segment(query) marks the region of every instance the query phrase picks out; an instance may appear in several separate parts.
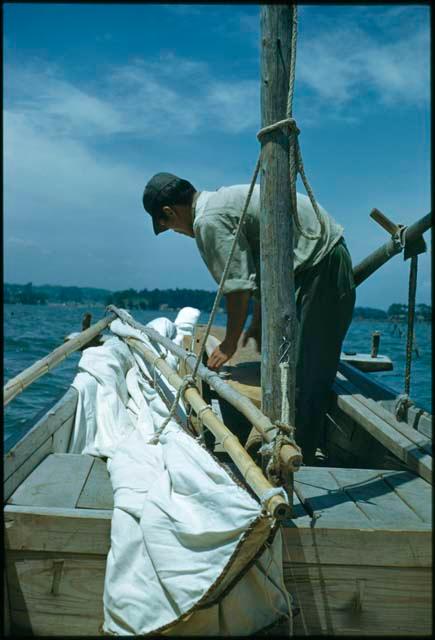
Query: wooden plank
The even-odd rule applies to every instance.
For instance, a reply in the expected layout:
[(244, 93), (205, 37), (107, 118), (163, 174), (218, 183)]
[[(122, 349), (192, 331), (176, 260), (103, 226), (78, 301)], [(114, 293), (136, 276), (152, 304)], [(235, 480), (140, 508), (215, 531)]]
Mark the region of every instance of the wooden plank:
[(329, 466), (342, 467), (401, 470), (409, 469), (406, 463), (400, 460), (387, 448), (340, 408), (332, 404), (329, 410), (325, 424), (326, 430), (326, 448)]
[(379, 417), (357, 399), (355, 395), (348, 385), (344, 386), (342, 381), (335, 380), (334, 387), (337, 394), (337, 405), (344, 411), (353, 418), (379, 441), (400, 459), (407, 463), (410, 469), (416, 472), (429, 482), (432, 482), (432, 458), (426, 453), (420, 450), (417, 446)]
[(76, 504), (77, 508), (106, 509), (113, 509), (114, 504), (112, 487), (106, 464), (102, 459), (95, 458), (93, 462), (92, 468), (80, 494)]
[(378, 470), (358, 469), (331, 469), (331, 473), (342, 488), (355, 502), (360, 510), (373, 522), (382, 523), (395, 522), (400, 525), (412, 526), (413, 522), (421, 522), (421, 518), (402, 500), (398, 494), (391, 490), (391, 487), (387, 484)]
[[(392, 413), (373, 400), (364, 396), (360, 393), (354, 395), (357, 399), (379, 417), (389, 424), (395, 429), (409, 440), (415, 444), (421, 449), (430, 455), (432, 455), (432, 444), (431, 440), (407, 424), (408, 423), (398, 421)], [(338, 372), (337, 375), (337, 379), (347, 384), (349, 382), (343, 375)]]
[(31, 508), (7, 504), (4, 510), (5, 528), (5, 548), (11, 550), (46, 551), (88, 554), (107, 554), (110, 547), (110, 530), (112, 514), (111, 510), (49, 508), (39, 507)]
[(294, 596), (302, 612), (294, 620), (294, 635), (363, 636), (383, 636), (387, 637), (431, 635), (432, 627), (432, 579), (430, 569), (349, 566), (294, 565), (284, 562), (284, 575), (287, 588)]
[(7, 502), (10, 504), (35, 507), (50, 507), (71, 508), (75, 506), (84, 484), (89, 474), (94, 460), (92, 456), (76, 454), (51, 454), (35, 469), (17, 489)]
[(420, 417), (417, 423), (417, 427), (418, 431), (430, 438), (432, 438), (432, 416), (425, 412)]
[(339, 361), (348, 363), (362, 371), (366, 372), (389, 371), (393, 369), (393, 364), (390, 358), (384, 355), (379, 355), (373, 358), (370, 354), (360, 353), (349, 354), (342, 352)]
[(353, 523), (347, 521), (316, 520), (310, 517), (301, 517), (285, 523), (282, 529), (284, 556), (285, 562), (330, 565), (409, 567), (432, 567), (432, 527), (427, 523), (381, 523), (367, 521), (367, 524)]
[(344, 362), (340, 360), (338, 368), (339, 372), (341, 373), (354, 384), (366, 395), (377, 401), (385, 400), (395, 402), (397, 398), (397, 392), (380, 381), (372, 378), (366, 373), (360, 371), (348, 363)]
[[(394, 414), (394, 408), (397, 401), (398, 393), (380, 381), (370, 378), (370, 376), (360, 371), (347, 363), (340, 362), (339, 367), (339, 371), (351, 382), (356, 385), (361, 393), (368, 398), (372, 399), (389, 412)], [(422, 433), (427, 437), (432, 438), (432, 415), (415, 406), (411, 406), (408, 410), (407, 424), (412, 428), (416, 429)]]
[(5, 481), (3, 486), (4, 494), (4, 501), (7, 501), (14, 492), (41, 461), (49, 455), (50, 455), (52, 448), (52, 437), (49, 437), (34, 452), (26, 457), (25, 462), (18, 467)]
[(38, 637), (53, 636), (61, 638), (70, 636), (75, 637), (86, 637), (101, 636), (101, 625), (103, 621), (100, 611), (96, 608), (91, 616), (81, 616), (77, 615), (71, 616), (60, 613), (53, 613), (57, 610), (53, 607), (53, 612), (49, 613), (45, 612), (41, 613), (37, 612), (17, 611), (13, 610), (13, 626), (17, 636), (30, 635)]
[[(40, 553), (40, 558), (28, 557), (23, 553), (8, 561), (8, 573), (10, 589), (12, 622), (15, 628), (32, 633), (37, 636), (50, 635), (62, 636), (79, 635), (98, 635), (98, 630), (103, 620), (103, 595), (106, 557), (88, 558), (79, 557), (71, 558), (47, 557)], [(55, 582), (56, 563), (59, 568), (59, 573)]]
[(396, 472), (382, 471), (382, 476), (387, 484), (399, 495), (418, 516), (421, 520), (428, 523), (432, 523), (432, 486), (422, 479), (406, 471)]
[(302, 467), (294, 479), (294, 489), (300, 500), (314, 518), (321, 518), (321, 525), (327, 519), (333, 521), (338, 519), (347, 520), (353, 524), (359, 523), (367, 524), (367, 517), (357, 507), (352, 500), (341, 488), (332, 474), (329, 469), (313, 467)]
[(8, 452), (4, 455), (4, 479), (9, 478), (33, 453), (37, 449), (57, 431), (65, 422), (69, 418), (75, 414), (77, 403), (78, 393), (74, 388), (70, 387), (60, 400), (41, 418), (29, 432), (25, 434), (21, 440)]
[(52, 451), (54, 453), (67, 453), (72, 431), (74, 426), (75, 414), (65, 421), (61, 427), (53, 434)]

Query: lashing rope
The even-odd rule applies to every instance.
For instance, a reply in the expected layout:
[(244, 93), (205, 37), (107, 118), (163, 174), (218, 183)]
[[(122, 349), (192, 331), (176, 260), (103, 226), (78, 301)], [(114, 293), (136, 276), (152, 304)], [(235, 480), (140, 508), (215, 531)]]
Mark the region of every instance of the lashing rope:
[(205, 443), (204, 432), (204, 426), (202, 414), (206, 411), (209, 410), (213, 411), (211, 404), (207, 404), (199, 410), (196, 415), (197, 421), (198, 435), (197, 433), (196, 440), (202, 445), (206, 444)]
[(408, 409), (412, 403), (409, 396), (410, 392), (411, 378), (411, 370), (414, 335), (415, 310), (418, 264), (418, 256), (416, 255), (411, 257), (410, 262), (409, 284), (408, 293), (408, 314), (405, 369), (404, 392), (398, 397), (395, 408), (395, 415), (398, 420), (406, 420)]
[(411, 257), (409, 281), (408, 306), (408, 328), (407, 335), (406, 356), (405, 383), (404, 392), (409, 395), (410, 389), (413, 342), (415, 314), (416, 291), (418, 264), (418, 256), (416, 255)]
[(172, 418), (175, 416), (180, 399), (188, 387), (191, 386), (196, 387), (195, 382), (192, 376), (186, 375), (183, 379), (181, 384), (177, 391), (175, 398), (168, 415), (164, 420), (161, 425), (156, 431), (152, 437), (149, 441), (149, 444), (156, 444), (159, 442), (160, 436)]

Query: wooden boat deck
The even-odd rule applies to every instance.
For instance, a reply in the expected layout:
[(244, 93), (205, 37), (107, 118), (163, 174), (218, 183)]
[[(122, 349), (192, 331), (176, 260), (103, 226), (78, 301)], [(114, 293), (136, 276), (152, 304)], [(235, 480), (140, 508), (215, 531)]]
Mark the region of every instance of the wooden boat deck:
[[(432, 487), (425, 479), (409, 469), (375, 466), (379, 468), (303, 467), (294, 477), (294, 518), (283, 525), (283, 557), (285, 582), (302, 610), (294, 622), (295, 635), (430, 635), (432, 628), (432, 534), (431, 517)], [(78, 392), (71, 388), (65, 395), (4, 458), (6, 585), (13, 632), (38, 635), (98, 635), (103, 618), (103, 589), (113, 507), (112, 489), (104, 461), (91, 456), (66, 453), (74, 419)], [(249, 347), (239, 351), (229, 382), (258, 404), (260, 400), (258, 356)], [(340, 415), (337, 421), (344, 435), (365, 462), (377, 459), (348, 415)], [(416, 471), (428, 471), (429, 440), (423, 441), (419, 432), (414, 429), (408, 451), (419, 459)], [(398, 425), (383, 420), (381, 431), (387, 438)], [(236, 430), (243, 416), (238, 414), (226, 423)], [(214, 398), (209, 398), (214, 408), (223, 412), (228, 408)], [(349, 430), (344, 419), (349, 419)]]
[[(339, 519), (365, 527), (393, 524), (400, 525), (404, 523), (425, 527), (432, 522), (431, 485), (408, 471), (399, 471), (313, 467), (303, 467), (293, 476), (296, 498), (294, 518), (309, 518), (318, 521), (321, 526)], [(90, 455), (53, 453), (48, 455), (23, 482), (6, 502), (8, 506), (55, 509), (59, 508), (77, 510), (87, 509), (112, 510), (114, 505), (111, 485), (105, 462)]]
[[(284, 539), (283, 549), (285, 582), (302, 608), (304, 617), (295, 618), (295, 632), (304, 634), (304, 620), (310, 633), (357, 634), (377, 633), (376, 612), (382, 625), (397, 634), (428, 633), (431, 621), (431, 485), (410, 472), (309, 467), (303, 467), (295, 476), (295, 517), (283, 527)], [(83, 607), (79, 633), (96, 634), (102, 619), (102, 596), (106, 557), (110, 544), (110, 527), (113, 504), (112, 490), (105, 462), (86, 455), (52, 453), (43, 460), (9, 498), (5, 509), (8, 586), (12, 618), (22, 629), (31, 627), (36, 635), (50, 634), (52, 628), (70, 635), (78, 632), (77, 612)], [(54, 599), (59, 616), (53, 614)]]

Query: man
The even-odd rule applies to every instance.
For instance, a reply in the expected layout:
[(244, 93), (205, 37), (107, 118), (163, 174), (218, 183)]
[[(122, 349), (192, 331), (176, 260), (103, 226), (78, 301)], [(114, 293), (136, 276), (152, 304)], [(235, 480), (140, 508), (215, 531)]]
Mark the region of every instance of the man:
[[(310, 235), (321, 235), (316, 239), (306, 239), (294, 225), (294, 264), (298, 328), (296, 372), (296, 440), (303, 450), (305, 464), (315, 463), (315, 452), (320, 443), (322, 426), (330, 392), (337, 369), (343, 340), (352, 318), (355, 296), (351, 259), (343, 239), (343, 228), (335, 222), (320, 205), (321, 226), (307, 196), (297, 194), (298, 215), (303, 229)], [(212, 192), (196, 190), (189, 182), (169, 173), (157, 173), (146, 185), (143, 196), (143, 207), (151, 215), (155, 235), (170, 229), (195, 239), (202, 257), (215, 280), (219, 284), (248, 192), (248, 185), (224, 187)], [(260, 189), (258, 184), (254, 189), (224, 288), (227, 310), (227, 324), (225, 338), (209, 357), (207, 366), (215, 371), (228, 361), (236, 351), (248, 313), (249, 299), (253, 297), (254, 307), (252, 321), (243, 338), (243, 346), (251, 336), (261, 350), (260, 246), (259, 228)]]

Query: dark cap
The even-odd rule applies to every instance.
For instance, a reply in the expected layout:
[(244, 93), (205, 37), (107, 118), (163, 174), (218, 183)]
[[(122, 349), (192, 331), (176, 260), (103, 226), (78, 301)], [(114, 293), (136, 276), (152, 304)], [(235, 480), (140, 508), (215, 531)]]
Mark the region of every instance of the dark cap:
[(161, 227), (159, 221), (162, 211), (162, 207), (169, 204), (175, 203), (179, 194), (185, 191), (186, 187), (191, 185), (187, 181), (180, 178), (173, 174), (161, 172), (154, 175), (146, 185), (143, 195), (143, 205), (145, 209), (152, 217), (153, 228), (156, 235), (165, 230)]

